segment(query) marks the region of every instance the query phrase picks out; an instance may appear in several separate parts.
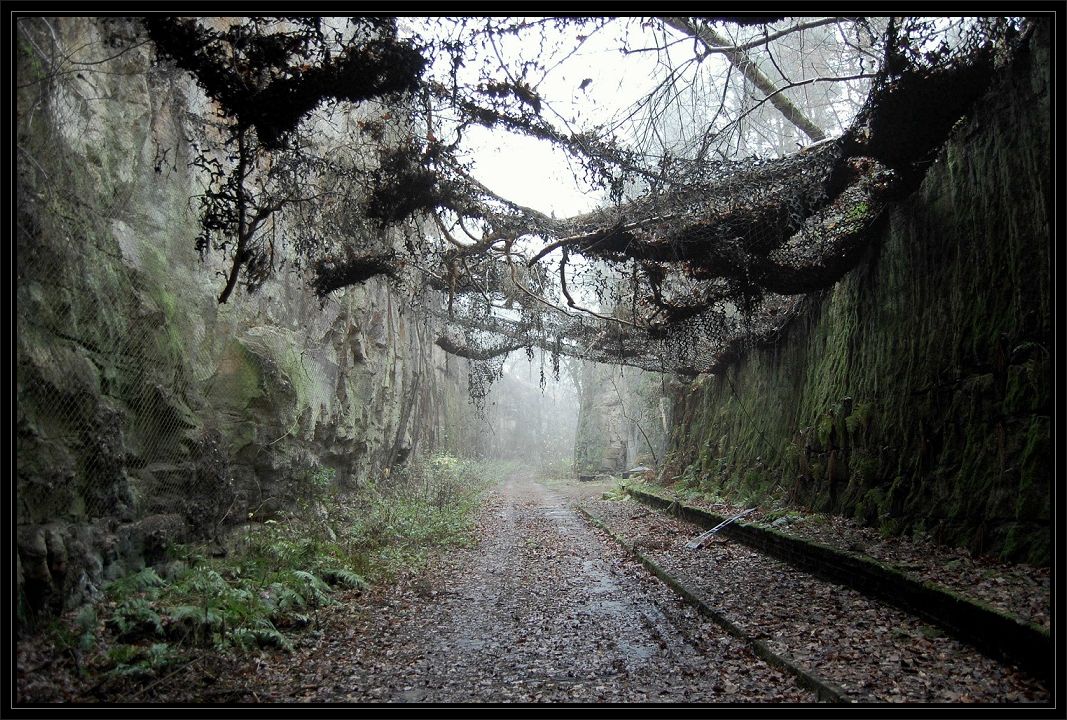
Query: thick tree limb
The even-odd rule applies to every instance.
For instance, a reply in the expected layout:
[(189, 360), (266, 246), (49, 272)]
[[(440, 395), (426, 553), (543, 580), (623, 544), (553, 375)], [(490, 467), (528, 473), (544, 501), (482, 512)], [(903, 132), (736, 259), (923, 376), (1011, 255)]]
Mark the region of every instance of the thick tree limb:
[(740, 52), (756, 48), (778, 39), (799, 31), (839, 23), (848, 18), (836, 17), (831, 17), (803, 22), (782, 30), (768, 34), (745, 43), (738, 45), (723, 47), (709, 48), (708, 51), (712, 53)]
[(672, 28), (691, 36), (702, 43), (711, 52), (721, 52), (742, 72), (747, 79), (769, 98), (771, 102), (785, 117), (813, 141), (817, 142), (826, 138), (826, 133), (785, 96), (779, 92), (779, 88), (756, 67), (755, 63), (742, 52), (733, 48), (729, 40), (721, 35), (709, 26), (696, 24), (692, 19), (683, 17), (662, 17), (662, 22)]

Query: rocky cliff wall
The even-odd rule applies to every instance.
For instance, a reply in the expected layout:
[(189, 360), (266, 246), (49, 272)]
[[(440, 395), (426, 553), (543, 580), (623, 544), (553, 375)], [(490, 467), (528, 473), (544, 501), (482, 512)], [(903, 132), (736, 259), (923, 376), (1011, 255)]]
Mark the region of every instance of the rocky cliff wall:
[(636, 369), (586, 362), (581, 365), (580, 401), (574, 449), (576, 467), (580, 473), (618, 473), (638, 465), (654, 468), (662, 456), (669, 424), (668, 412), (663, 391), (665, 376)]
[(302, 484), (325, 472), (350, 489), (417, 449), (477, 450), (478, 440), (466, 398), (466, 369), (434, 347), (432, 328), (412, 319), (407, 300), (377, 280), (336, 293), (321, 305), (298, 275), (285, 271), (254, 294), (235, 293), (226, 305), (217, 304), (222, 258), (210, 254), (202, 261), (194, 248), (198, 220), (195, 200), (205, 181), (191, 168), (189, 139), (210, 119), (212, 107), (190, 79), (177, 70), (153, 65), (150, 45), (130, 41), (130, 26), (119, 20), (24, 18), (17, 31), (18, 124), (16, 376), (17, 404), (15, 509), (19, 600), (25, 612), (63, 608), (93, 596), (105, 581), (157, 559), (166, 543), (213, 536), (227, 523), (276, 509), (301, 493)]
[(723, 375), (704, 377), (675, 399), (671, 473), (708, 490), (761, 499), (784, 493), (794, 502), (853, 516), (888, 532), (924, 532), (944, 542), (1043, 564), (1050, 559), (1052, 364), (1052, 305), (1050, 279), (1050, 129), (1048, 28), (1035, 35), (1029, 51), (997, 79), (990, 93), (958, 127), (931, 167), (920, 190), (891, 210), (886, 227), (862, 263), (834, 287), (811, 301), (807, 312), (774, 347), (752, 351)]

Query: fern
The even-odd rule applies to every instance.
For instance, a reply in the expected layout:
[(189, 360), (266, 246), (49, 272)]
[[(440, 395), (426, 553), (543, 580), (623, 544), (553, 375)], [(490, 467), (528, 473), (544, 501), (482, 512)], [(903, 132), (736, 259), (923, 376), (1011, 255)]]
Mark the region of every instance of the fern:
[(240, 587), (238, 588), (229, 588), (219, 599), (219, 607), (229, 620), (237, 621), (260, 614), (262, 602), (247, 588)]
[(235, 628), (230, 635), (233, 644), (242, 650), (248, 650), (253, 649), (259, 645), (253, 630), (249, 628)]
[(311, 619), (309, 615), (302, 613), (288, 613), (284, 618), (284, 626), (287, 627), (299, 629), (307, 626), (311, 623)]
[(109, 626), (116, 630), (121, 638), (129, 638), (153, 634), (158, 635), (163, 635), (163, 624), (160, 616), (144, 598), (132, 598), (124, 601), (117, 608), (108, 622)]
[(109, 676), (119, 678), (126, 678), (136, 680), (146, 680), (153, 677), (153, 672), (144, 661), (131, 664), (120, 664), (111, 669), (108, 673)]
[(191, 637), (202, 642), (206, 642), (213, 632), (222, 627), (223, 619), (220, 614), (210, 607), (206, 606), (182, 605), (168, 608), (165, 613), (170, 621), (170, 637)]
[(141, 647), (125, 644), (118, 644), (111, 647), (108, 651), (106, 657), (106, 661), (109, 665), (114, 666), (124, 664), (128, 664), (137, 660), (144, 653)]
[[(311, 609), (331, 602), (334, 588), (367, 589), (367, 577), (389, 576), (402, 569), (422, 564), (430, 547), (460, 542), (469, 535), (470, 514), (478, 505), (479, 481), (471, 464), (444, 455), (427, 460), (384, 485), (369, 484), (360, 499), (334, 495), (327, 514), (317, 506), (305, 517), (296, 516), (247, 526), (247, 537), (226, 560), (207, 557), (196, 548), (181, 545), (172, 549), (171, 556), (189, 564), (187, 569), (166, 581), (149, 567), (107, 587), (119, 604), (106, 624), (130, 640), (156, 639), (158, 648), (126, 658), (115, 671), (135, 676), (168, 663), (166, 645), (157, 642), (159, 637), (193, 637), (200, 643), (226, 647), (291, 649), (285, 633), (309, 625)], [(94, 617), (87, 612), (78, 627), (86, 635), (95, 629)]]
[(229, 590), (227, 594), (228, 598), (231, 602), (250, 603), (254, 601), (254, 595), (247, 587), (236, 587)]
[(292, 650), (292, 646), (285, 636), (272, 625), (268, 627), (261, 626), (255, 627), (244, 627), (235, 629), (231, 634), (234, 643), (243, 649), (274, 647), (288, 652)]
[(338, 585), (350, 588), (364, 590), (369, 586), (364, 578), (353, 571), (343, 568), (332, 568), (322, 572), (322, 577), (326, 582), (336, 586)]
[(78, 646), (82, 651), (88, 651), (92, 649), (96, 642), (96, 627), (98, 619), (95, 607), (92, 605), (85, 605), (78, 612), (75, 618), (75, 624), (79, 631)]
[(173, 622), (187, 624), (199, 623), (204, 615), (204, 608), (190, 605), (182, 605), (168, 608), (166, 614)]
[(274, 610), (283, 612), (292, 610), (296, 608), (303, 608), (307, 605), (304, 597), (290, 586), (277, 582), (271, 584), (268, 589), (265, 600)]
[(149, 647), (148, 652), (147, 661), (150, 668), (156, 671), (164, 669), (174, 664), (180, 657), (179, 653), (167, 643), (154, 643)]
[(200, 595), (212, 595), (224, 593), (229, 587), (228, 583), (218, 572), (211, 568), (200, 566), (183, 579), (183, 585), (191, 592)]
[(91, 605), (84, 605), (78, 612), (75, 618), (75, 623), (82, 632), (90, 631), (95, 628), (97, 621), (97, 614), (95, 608)]
[(165, 586), (166, 582), (158, 575), (152, 567), (146, 567), (141, 570), (113, 582), (107, 586), (106, 591), (110, 596), (118, 598), (141, 592), (150, 591)]
[(322, 604), (328, 601), (329, 587), (324, 581), (317, 576), (305, 570), (295, 570), (290, 574), (300, 582), (308, 597), (313, 600), (316, 604)]
[(108, 676), (115, 678), (124, 678), (136, 680), (146, 680), (158, 675), (162, 671), (175, 664), (182, 656), (172, 647), (166, 643), (154, 643), (146, 649), (140, 647), (125, 645), (118, 646), (108, 653), (108, 661), (114, 665), (108, 672)]

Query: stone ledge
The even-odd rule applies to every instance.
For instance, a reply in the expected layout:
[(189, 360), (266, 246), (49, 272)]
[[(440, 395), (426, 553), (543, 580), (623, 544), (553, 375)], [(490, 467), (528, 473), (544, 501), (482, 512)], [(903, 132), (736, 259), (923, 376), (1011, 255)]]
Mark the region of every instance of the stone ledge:
[[(826, 580), (849, 587), (934, 623), (959, 639), (972, 645), (993, 658), (1017, 663), (1038, 678), (1051, 683), (1053, 672), (1053, 652), (1050, 633), (1035, 625), (959, 595), (934, 583), (918, 581), (895, 568), (870, 558), (751, 524), (735, 522), (719, 531), (724, 535)], [(727, 519), (708, 511), (681, 503), (677, 500), (634, 488), (627, 488), (628, 493), (641, 502), (704, 528), (712, 528)]]
[(821, 701), (838, 704), (851, 704), (843, 689), (809, 672), (788, 657), (775, 653), (766, 643), (751, 636), (717, 610), (706, 603), (698, 594), (637, 549), (636, 544), (617, 534), (580, 505), (577, 509), (582, 516), (629, 552), (643, 565), (685, 600), (728, 632), (748, 645), (756, 655), (772, 666), (795, 676), (799, 685), (814, 692)]

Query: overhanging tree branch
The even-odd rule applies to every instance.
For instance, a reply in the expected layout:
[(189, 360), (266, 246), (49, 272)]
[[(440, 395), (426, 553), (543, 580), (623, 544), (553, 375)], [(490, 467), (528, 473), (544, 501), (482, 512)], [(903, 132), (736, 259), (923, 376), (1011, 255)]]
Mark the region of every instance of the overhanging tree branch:
[[(775, 159), (671, 157), (669, 128), (656, 126), (663, 157), (632, 150), (604, 130), (584, 130), (560, 114), (562, 126), (543, 117), (540, 89), (529, 84), (529, 59), (503, 83), (485, 75), (465, 84), (457, 73), (448, 82), (403, 72), (386, 74), (380, 83), (347, 76), (350, 71), (384, 72), (385, 49), (409, 61), (408, 70), (425, 67), (385, 22), (373, 43), (351, 36), (352, 50), (313, 55), (296, 35), (261, 19), (236, 20), (229, 31), (198, 22), (160, 22), (148, 26), (159, 48), (191, 71), (223, 110), (230, 139), (211, 151), (196, 150), (210, 183), (198, 246), (225, 252), (233, 261), (221, 302), (241, 280), (252, 288), (271, 273), (275, 249), (270, 214), (285, 206), (287, 230), (308, 235), (297, 241), (297, 258), (316, 271), (314, 286), (320, 296), (382, 273), (447, 293), (419, 303), (448, 329), (440, 347), (489, 366), (503, 353), (540, 346), (549, 352), (640, 367), (701, 372), (720, 368), (761, 338), (773, 337), (790, 311), (781, 299), (829, 286), (856, 264), (872, 234), (871, 229), (896, 189), (911, 187), (952, 126), (988, 85), (990, 65), (974, 48), (992, 46), (983, 39), (931, 60), (929, 35), (918, 33), (915, 47), (901, 46), (893, 70), (880, 74), (859, 117), (842, 137), (832, 140), (783, 92), (789, 87), (870, 75), (827, 66), (814, 77), (778, 88), (745, 52), (785, 35), (839, 20), (813, 19), (745, 42), (732, 43), (705, 19), (666, 17), (662, 24), (703, 46), (689, 64), (713, 52), (727, 57), (724, 76), (737, 70), (790, 122), (815, 142), (801, 153)], [(462, 129), (477, 123), (546, 140), (570, 153), (612, 193), (612, 202), (591, 213), (561, 220), (504, 198), (474, 178), (460, 146)], [(309, 158), (310, 141), (297, 127), (317, 104), (355, 98), (361, 104), (343, 157)], [(665, 53), (669, 79), (656, 89), (677, 107), (686, 71)], [(275, 117), (270, 104), (296, 87), (302, 100)], [(320, 94), (323, 78), (343, 75), (350, 81), (343, 96), (328, 88)], [(434, 99), (432, 115), (414, 111), (412, 98)], [(537, 264), (556, 249), (563, 251), (558, 269)], [(697, 133), (716, 122), (707, 111), (697, 125)], [(724, 87), (719, 111), (725, 106), (737, 83)], [(634, 105), (654, 114), (663, 108), (650, 101)], [(703, 98), (695, 98), (690, 115), (703, 111)], [(275, 53), (264, 66), (255, 54)], [(383, 92), (394, 85), (412, 93)], [(573, 264), (576, 254), (595, 262)], [(435, 137), (453, 132), (454, 143)]]
[(698, 24), (696, 19), (680, 17), (662, 17), (662, 22), (672, 28), (688, 35), (702, 43), (709, 52), (719, 52), (725, 55), (743, 74), (754, 85), (769, 98), (773, 106), (779, 110), (785, 118), (791, 122), (815, 143), (826, 138), (825, 132), (783, 94), (779, 90), (772, 81), (763, 74), (754, 63), (744, 52), (733, 47), (729, 40), (707, 25)]

